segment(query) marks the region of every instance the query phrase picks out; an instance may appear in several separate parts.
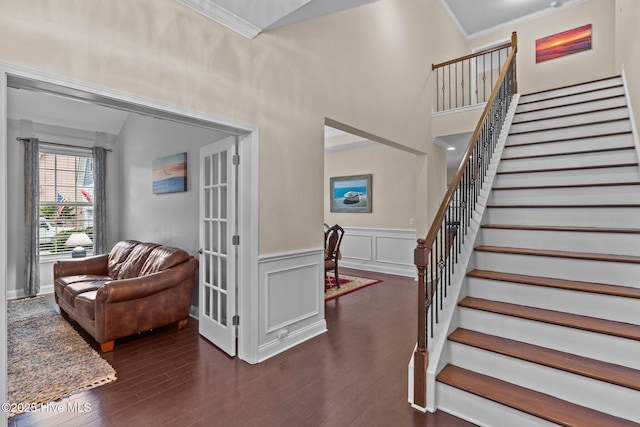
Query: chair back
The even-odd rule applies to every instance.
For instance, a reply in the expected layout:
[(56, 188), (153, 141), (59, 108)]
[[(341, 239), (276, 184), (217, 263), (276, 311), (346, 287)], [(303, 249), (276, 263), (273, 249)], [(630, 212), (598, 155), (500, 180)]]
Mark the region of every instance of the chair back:
[(335, 258), (340, 250), (340, 246), (344, 233), (343, 228), (336, 224), (328, 229), (325, 233), (325, 254), (326, 258)]

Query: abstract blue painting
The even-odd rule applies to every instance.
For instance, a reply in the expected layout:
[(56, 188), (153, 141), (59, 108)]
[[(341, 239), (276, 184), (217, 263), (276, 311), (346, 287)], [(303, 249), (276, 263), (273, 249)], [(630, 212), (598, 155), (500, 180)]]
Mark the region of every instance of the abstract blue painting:
[(160, 194), (178, 192), (182, 192), (187, 190), (187, 153), (185, 152), (153, 160), (153, 194)]

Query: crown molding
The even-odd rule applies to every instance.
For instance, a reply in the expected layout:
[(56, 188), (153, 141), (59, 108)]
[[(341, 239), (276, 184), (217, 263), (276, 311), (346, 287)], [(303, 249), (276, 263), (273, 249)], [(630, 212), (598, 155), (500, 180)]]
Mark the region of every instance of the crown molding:
[(263, 30), (237, 16), (209, 0), (175, 0), (178, 2), (192, 9), (208, 18), (213, 20), (242, 35), (249, 39), (253, 39)]
[(468, 36), (466, 32), (461, 24), (455, 15), (450, 8), (448, 4), (445, 0), (439, 0), (440, 3), (443, 8), (454, 24), (458, 30), (464, 37), (466, 39), (468, 39)]

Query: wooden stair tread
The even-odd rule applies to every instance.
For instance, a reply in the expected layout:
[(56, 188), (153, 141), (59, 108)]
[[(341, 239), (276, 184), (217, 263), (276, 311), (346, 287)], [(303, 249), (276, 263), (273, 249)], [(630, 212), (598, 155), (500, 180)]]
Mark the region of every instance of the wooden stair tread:
[(561, 142), (566, 142), (582, 140), (598, 138), (607, 137), (611, 137), (623, 135), (628, 135), (633, 134), (631, 130), (627, 131), (616, 132), (593, 134), (594, 135), (577, 136), (568, 138), (564, 138), (551, 140), (535, 141), (513, 144), (506, 144), (504, 148), (514, 148), (535, 145), (552, 143)]
[(590, 282), (577, 281), (545, 277), (525, 275), (492, 271), (475, 269), (467, 273), (468, 277), (529, 285), (576, 291), (600, 294), (621, 297), (640, 299), (640, 288), (631, 287)]
[(548, 204), (533, 204), (525, 205), (519, 204), (521, 205), (487, 205), (487, 208), (500, 208), (519, 209), (524, 208), (529, 209), (536, 208), (569, 209), (576, 208), (580, 209), (609, 208), (640, 208), (640, 204), (573, 204), (569, 205), (555, 204), (550, 205)]
[(640, 325), (636, 325), (632, 324), (585, 316), (526, 306), (482, 299), (474, 297), (466, 297), (457, 304), (462, 307), (489, 312), (556, 325), (598, 333), (640, 341)]
[(495, 402), (552, 422), (565, 426), (597, 427), (608, 426), (638, 426), (636, 423), (562, 400), (549, 395), (522, 387), (491, 377), (452, 365), (446, 365), (437, 376), (437, 381)]
[[(517, 125), (529, 123), (534, 123), (541, 122), (547, 120), (552, 120), (562, 118), (579, 116), (594, 113), (600, 113), (614, 110), (623, 109), (627, 109), (626, 104), (621, 106), (616, 106), (583, 111), (571, 113), (564, 114), (550, 117), (545, 117), (525, 120), (519, 121), (512, 121), (512, 126)], [(523, 112), (519, 114), (524, 114)]]
[[(520, 114), (525, 114), (542, 111), (549, 110), (571, 106), (590, 103), (595, 103), (611, 99), (619, 98), (623, 98), (626, 96), (623, 94), (619, 95), (615, 95), (598, 98), (588, 100), (584, 100), (579, 102), (572, 102), (571, 104), (567, 104), (556, 106), (545, 107), (528, 110), (526, 111), (516, 112), (515, 117), (516, 117)], [(519, 122), (513, 121), (512, 124), (521, 123)], [(539, 100), (534, 102), (540, 102)]]
[(635, 150), (635, 146), (624, 146), (626, 147), (607, 148), (603, 149), (589, 150), (574, 151), (568, 152), (552, 153), (531, 155), (510, 157), (502, 157), (501, 161), (518, 160), (529, 159), (551, 157), (555, 157), (573, 155), (603, 154), (602, 153), (621, 151)]
[(461, 328), (458, 328), (447, 337), (451, 341), (507, 356), (556, 369), (631, 389), (640, 391), (640, 371), (627, 367), (535, 345)]
[(623, 234), (640, 234), (640, 229), (632, 228), (618, 228), (596, 227), (574, 226), (554, 226), (532, 225), (522, 225), (500, 224), (483, 224), (480, 228), (491, 229), (516, 230), (547, 231), (577, 232), (598, 233)]
[[(532, 92), (522, 95), (523, 97), (551, 92), (558, 90), (572, 88), (578, 88), (585, 85), (602, 82), (611, 81), (612, 86), (606, 88), (622, 86), (622, 83), (613, 83), (613, 81), (621, 78), (621, 74), (616, 75), (599, 78), (581, 82), (569, 84), (562, 86)], [(598, 89), (592, 89), (588, 91), (597, 90)]]
[(534, 93), (524, 95), (521, 97), (522, 101), (518, 103), (518, 106), (525, 105), (553, 100), (571, 97), (579, 95), (612, 89), (624, 87), (622, 83), (618, 84), (612, 84), (612, 85), (599, 88), (595, 88), (587, 90), (559, 95), (551, 96), (547, 98), (535, 100), (527, 100), (526, 98), (530, 96), (535, 95), (541, 94), (545, 92), (549, 92), (562, 89), (566, 89), (573, 86), (562, 87), (551, 89), (547, 91), (542, 91)]
[(474, 249), (478, 251), (513, 254), (539, 256), (553, 257), (584, 260), (627, 263), (640, 264), (640, 257), (636, 256), (592, 253), (538, 249), (509, 247), (486, 245), (480, 245)]
[(549, 128), (530, 130), (513, 132), (509, 132), (509, 136), (520, 135), (535, 133), (544, 131), (548, 131), (568, 129), (572, 128), (590, 126), (596, 125), (609, 124), (624, 121), (630, 121), (629, 117), (625, 117), (627, 118), (610, 119), (598, 121), (593, 121), (585, 123), (581, 123), (568, 125), (548, 127)]
[(535, 169), (516, 171), (500, 171), (496, 173), (499, 175), (524, 174), (531, 173), (559, 172), (572, 171), (591, 170), (620, 168), (633, 167), (638, 167), (640, 163), (626, 163), (622, 164), (606, 165), (583, 166), (573, 167), (555, 168), (539, 169)]
[(493, 187), (492, 190), (519, 190), (542, 189), (552, 189), (575, 188), (604, 187), (627, 186), (636, 186), (640, 185), (640, 182), (609, 182), (605, 183), (574, 184), (550, 185), (526, 186), (500, 187)]

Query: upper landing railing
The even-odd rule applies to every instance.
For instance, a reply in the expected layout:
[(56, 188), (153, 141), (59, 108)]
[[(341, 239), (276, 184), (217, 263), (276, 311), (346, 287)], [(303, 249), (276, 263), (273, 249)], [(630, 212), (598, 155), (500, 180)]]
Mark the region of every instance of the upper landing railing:
[(434, 331), (439, 321), (439, 316), (446, 304), (456, 304), (451, 299), (447, 300), (447, 293), (455, 270), (461, 268), (457, 263), (483, 183), (513, 96), (517, 91), (516, 69), (517, 35), (513, 32), (510, 52), (503, 62), (503, 66), (497, 75), (495, 85), (491, 93), (487, 98), (485, 107), (455, 176), (450, 185), (442, 201), (429, 231), (425, 239), (419, 239), (414, 254), (414, 261), (418, 270), (418, 327), (417, 346), (414, 355), (414, 405), (426, 409), (426, 383), (429, 354), (428, 349), (428, 340), (434, 336)]
[(515, 45), (512, 41), (446, 62), (432, 65), (432, 69), (435, 74), (436, 93), (435, 112), (444, 111), (487, 102), (498, 80), (502, 67)]

